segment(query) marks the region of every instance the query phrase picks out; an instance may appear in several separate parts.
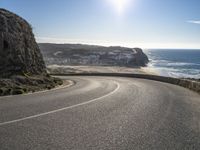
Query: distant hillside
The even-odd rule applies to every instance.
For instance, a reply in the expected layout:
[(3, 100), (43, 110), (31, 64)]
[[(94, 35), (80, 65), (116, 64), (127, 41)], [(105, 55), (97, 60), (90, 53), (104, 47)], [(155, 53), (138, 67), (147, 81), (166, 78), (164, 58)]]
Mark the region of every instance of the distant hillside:
[(52, 44), (42, 43), (44, 44), (39, 44), (39, 46), (43, 55), (46, 65), (55, 65), (53, 64), (60, 65), (82, 65), (103, 66), (118, 66), (133, 67), (137, 67), (146, 66), (149, 60), (148, 59), (141, 49), (137, 48), (131, 49), (132, 48), (118, 47), (113, 47), (93, 46), (89, 45), (73, 44)]

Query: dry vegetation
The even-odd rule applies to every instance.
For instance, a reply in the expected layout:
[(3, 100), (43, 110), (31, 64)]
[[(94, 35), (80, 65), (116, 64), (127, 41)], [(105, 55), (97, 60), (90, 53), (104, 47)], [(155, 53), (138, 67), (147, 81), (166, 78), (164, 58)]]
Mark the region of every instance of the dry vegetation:
[(39, 91), (47, 89), (49, 90), (63, 84), (63, 82), (62, 80), (57, 78), (51, 77), (49, 75), (43, 76), (38, 75), (32, 76), (23, 76), (17, 75), (19, 76), (12, 76), (11, 78), (7, 79), (6, 78), (0, 79), (0, 96), (13, 95), (23, 94), (26, 93)]

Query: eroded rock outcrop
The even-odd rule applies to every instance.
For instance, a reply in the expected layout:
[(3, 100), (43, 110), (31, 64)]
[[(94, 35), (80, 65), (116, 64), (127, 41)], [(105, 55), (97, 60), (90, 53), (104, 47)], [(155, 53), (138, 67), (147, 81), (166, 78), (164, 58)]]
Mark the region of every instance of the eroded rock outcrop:
[(62, 84), (62, 80), (54, 78), (47, 74), (46, 69), (45, 63), (44, 63), (42, 55), (33, 35), (32, 29), (28, 22), (27, 22), (22, 18), (13, 13), (8, 11), (4, 9), (0, 9), (0, 96), (9, 95), (21, 94), (29, 92), (33, 92), (46, 89), (50, 89)]
[(46, 73), (46, 69), (45, 64), (43, 60), (42, 55), (33, 35), (31, 25), (22, 18), (13, 13), (10, 12), (4, 9), (0, 9), (0, 77), (7, 77), (12, 75), (27, 74), (39, 74)]

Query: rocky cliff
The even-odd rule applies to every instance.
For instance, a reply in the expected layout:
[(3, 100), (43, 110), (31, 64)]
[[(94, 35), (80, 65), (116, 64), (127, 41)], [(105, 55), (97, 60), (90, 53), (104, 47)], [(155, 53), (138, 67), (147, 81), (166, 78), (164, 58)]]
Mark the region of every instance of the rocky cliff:
[(46, 70), (42, 55), (41, 56), (40, 50), (35, 40), (33, 35), (31, 26), (22, 18), (13, 13), (8, 11), (4, 9), (0, 9), (0, 76), (3, 77), (7, 77), (12, 75), (28, 73), (29, 74), (39, 74), (44, 73), (47, 71)]
[(149, 61), (147, 57), (140, 48), (135, 48), (117, 47), (113, 47), (93, 46), (89, 45), (73, 44), (39, 44), (39, 45), (44, 57), (44, 59), (47, 65), (77, 65), (98, 66), (111, 66), (132, 67), (141, 67), (146, 65)]
[(13, 94), (20, 94), (24, 93), (37, 91), (45, 89), (50, 89), (63, 83), (60, 79), (54, 78), (48, 75), (46, 71), (46, 67), (42, 55), (33, 35), (31, 26), (22, 18), (13, 13), (8, 11), (4, 9), (0, 9), (0, 96)]

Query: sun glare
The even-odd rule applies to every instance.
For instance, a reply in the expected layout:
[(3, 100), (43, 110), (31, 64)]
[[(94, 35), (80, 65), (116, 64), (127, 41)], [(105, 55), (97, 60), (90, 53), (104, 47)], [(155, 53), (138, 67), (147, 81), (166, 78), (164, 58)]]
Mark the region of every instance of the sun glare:
[(124, 12), (128, 6), (131, 0), (108, 0), (112, 6), (116, 9), (116, 11), (120, 14), (124, 13)]

